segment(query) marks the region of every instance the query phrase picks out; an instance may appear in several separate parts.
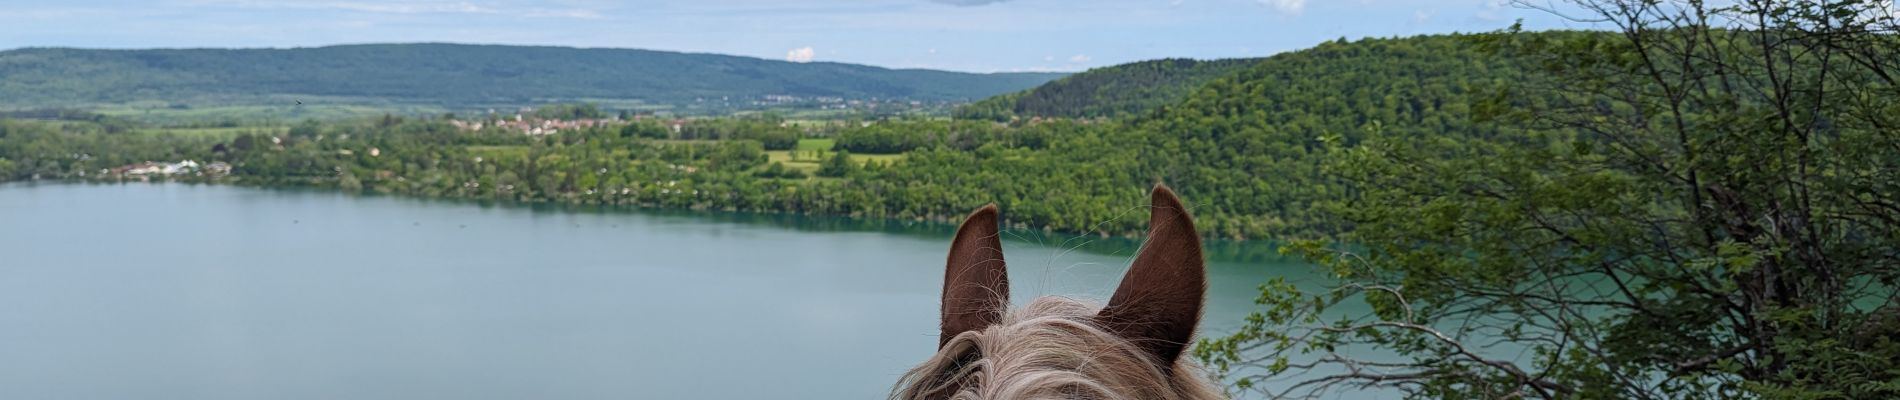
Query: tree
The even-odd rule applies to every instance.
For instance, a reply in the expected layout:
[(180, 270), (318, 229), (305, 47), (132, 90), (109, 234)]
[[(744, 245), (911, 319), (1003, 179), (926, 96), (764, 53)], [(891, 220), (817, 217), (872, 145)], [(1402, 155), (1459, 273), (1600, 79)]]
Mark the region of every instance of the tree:
[(619, 132), (621, 137), (626, 138), (632, 138), (636, 137), (641, 138), (664, 139), (668, 138), (668, 130), (663, 126), (657, 123), (641, 121), (634, 121), (622, 126)]
[(362, 182), (352, 174), (346, 172), (339, 175), (338, 188), (343, 191), (352, 193), (361, 192), (363, 188)]
[[(288, 130), (287, 135), (294, 138), (309, 138), (317, 136), (321, 132), (322, 126), (319, 122), (312, 119), (307, 119), (293, 126)], [(390, 122), (396, 117), (386, 114), (384, 114), (380, 123), (387, 125), (394, 125)]]
[(711, 147), (709, 152), (701, 154), (702, 158), (706, 160), (711, 168), (725, 170), (743, 170), (764, 164), (770, 159), (759, 142), (746, 140), (720, 141)]
[[(1571, 3), (1617, 31), (1531, 36), (1511, 30), (1481, 37), (1480, 44), (1541, 67), (1538, 73), (1473, 98), (1473, 117), (1502, 127), (1498, 135), (1463, 137), (1373, 132), (1356, 148), (1333, 143), (1327, 166), (1354, 194), (1327, 207), (1355, 230), (1327, 241), (1302, 241), (1285, 250), (1312, 258), (1339, 279), (1334, 288), (1313, 294), (1278, 279), (1263, 287), (1262, 310), (1237, 333), (1204, 341), (1196, 355), (1249, 390), (1290, 397), (1316, 396), (1340, 388), (1377, 388), (1421, 398), (1900, 398), (1900, 188), (1900, 93), (1900, 49), (1891, 2), (1745, 0), (1717, 8), (1698, 1), (1580, 0)], [(1398, 354), (1399, 361), (1359, 358), (1345, 348)], [(1355, 313), (1334, 307), (1349, 302), (1370, 305), (1371, 312)], [(1270, 377), (1287, 379), (1288, 386), (1267, 389), (1257, 384)]]
[(821, 164), (819, 169), (816, 171), (816, 175), (827, 177), (841, 177), (846, 176), (852, 171), (856, 169), (857, 165), (851, 160), (849, 151), (841, 150), (835, 152)]
[(788, 168), (781, 163), (777, 162), (772, 162), (766, 167), (754, 173), (754, 175), (763, 178), (803, 179), (806, 178), (806, 174), (801, 170)]
[(259, 139), (255, 135), (246, 133), (248, 134), (242, 134), (233, 139), (231, 147), (241, 152), (249, 151), (255, 148), (256, 143)]
[(535, 118), (565, 120), (588, 119), (596, 119), (605, 118), (606, 114), (600, 110), (597, 105), (590, 103), (571, 104), (565, 103), (563, 104), (552, 104), (539, 107), (534, 110), (532, 114)]

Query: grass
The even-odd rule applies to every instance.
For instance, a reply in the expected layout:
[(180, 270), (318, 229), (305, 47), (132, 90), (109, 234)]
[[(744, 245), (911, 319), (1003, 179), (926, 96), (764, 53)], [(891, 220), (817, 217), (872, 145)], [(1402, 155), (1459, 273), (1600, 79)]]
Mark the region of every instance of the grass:
[[(809, 140), (822, 140), (828, 143), (830, 139), (806, 139), (800, 142), (800, 150), (783, 150), (767, 151), (768, 162), (778, 162), (789, 168), (804, 170), (808, 172), (816, 170), (832, 153), (828, 151), (816, 150), (803, 150)], [(871, 161), (877, 161), (881, 163), (891, 163), (905, 158), (906, 154), (850, 154), (851, 160), (861, 165)]]
[(802, 159), (793, 159), (791, 151), (767, 151), (768, 161), (780, 163), (789, 168), (803, 171), (807, 173), (811, 173), (818, 169), (820, 165), (819, 161), (810, 160), (809, 157)]
[(800, 140), (794, 150), (807, 151), (821, 150), (828, 151), (834, 147), (835, 143), (835, 139), (823, 138), (809, 138)]
[[(767, 150), (768, 162), (782, 163), (785, 167), (811, 172), (815, 171), (830, 154), (835, 141), (827, 138), (817, 138), (813, 139), (801, 139), (794, 150)], [(873, 160), (883, 163), (888, 163), (904, 159), (905, 154), (851, 154), (851, 159), (861, 165)], [(654, 139), (654, 143), (670, 145), (716, 143), (716, 140), (698, 140)]]

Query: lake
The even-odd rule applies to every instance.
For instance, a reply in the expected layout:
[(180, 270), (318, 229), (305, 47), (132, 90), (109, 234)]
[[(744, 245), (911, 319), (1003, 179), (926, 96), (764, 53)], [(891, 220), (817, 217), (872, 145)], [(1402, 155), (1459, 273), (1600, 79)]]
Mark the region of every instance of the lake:
[[(777, 215), (600, 210), (578, 207), (508, 206), (307, 191), (178, 184), (37, 184), (0, 185), (0, 389), (8, 399), (590, 399), (597, 398), (810, 399), (883, 398), (902, 372), (934, 351), (943, 265), (952, 225)], [(1137, 245), (1127, 240), (1011, 235), (1005, 243), (1017, 305), (1045, 293), (1106, 300)], [(1260, 242), (1210, 242), (1210, 292), (1202, 335), (1233, 329), (1251, 309), (1257, 285), (1276, 275), (1312, 276), (1311, 266), (1268, 256), (1276, 245)]]

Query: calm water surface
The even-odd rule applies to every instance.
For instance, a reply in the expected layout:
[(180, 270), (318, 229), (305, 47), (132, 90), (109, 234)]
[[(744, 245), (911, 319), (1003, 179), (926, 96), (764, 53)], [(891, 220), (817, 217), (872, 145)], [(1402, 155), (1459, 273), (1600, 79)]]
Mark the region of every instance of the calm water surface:
[[(944, 258), (952, 227), (777, 216), (562, 210), (295, 191), (173, 184), (0, 184), (0, 397), (11, 399), (589, 399), (603, 398), (806, 399), (882, 398), (903, 370), (933, 352)], [(1046, 293), (1105, 300), (1131, 257), (1134, 243), (1016, 236), (1006, 243), (1017, 304)], [(1230, 330), (1251, 309), (1255, 286), (1274, 275), (1311, 276), (1310, 266), (1269, 258), (1270, 243), (1211, 244), (1211, 290), (1203, 333)]]

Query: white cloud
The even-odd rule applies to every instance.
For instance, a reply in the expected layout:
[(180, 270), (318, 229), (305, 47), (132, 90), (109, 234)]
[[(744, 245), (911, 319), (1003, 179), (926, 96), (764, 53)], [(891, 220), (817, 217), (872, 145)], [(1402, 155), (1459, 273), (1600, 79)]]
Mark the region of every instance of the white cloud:
[(815, 52), (814, 48), (810, 46), (792, 49), (787, 52), (786, 61), (801, 63), (811, 62), (814, 58)]
[(1042, 61), (1049, 62), (1054, 61), (1055, 57), (1051, 55), (1049, 56), (1045, 56)]
[(1305, 6), (1306, 0), (1256, 0), (1259, 2), (1283, 14), (1292, 15), (1296, 15), (1301, 14)]
[(1422, 23), (1430, 21), (1434, 17), (1435, 12), (1431, 10), (1420, 9), (1414, 12), (1414, 21), (1418, 23)]
[(1068, 60), (1073, 63), (1084, 63), (1092, 60), (1092, 58), (1086, 55), (1081, 54), (1077, 54), (1069, 58)]

